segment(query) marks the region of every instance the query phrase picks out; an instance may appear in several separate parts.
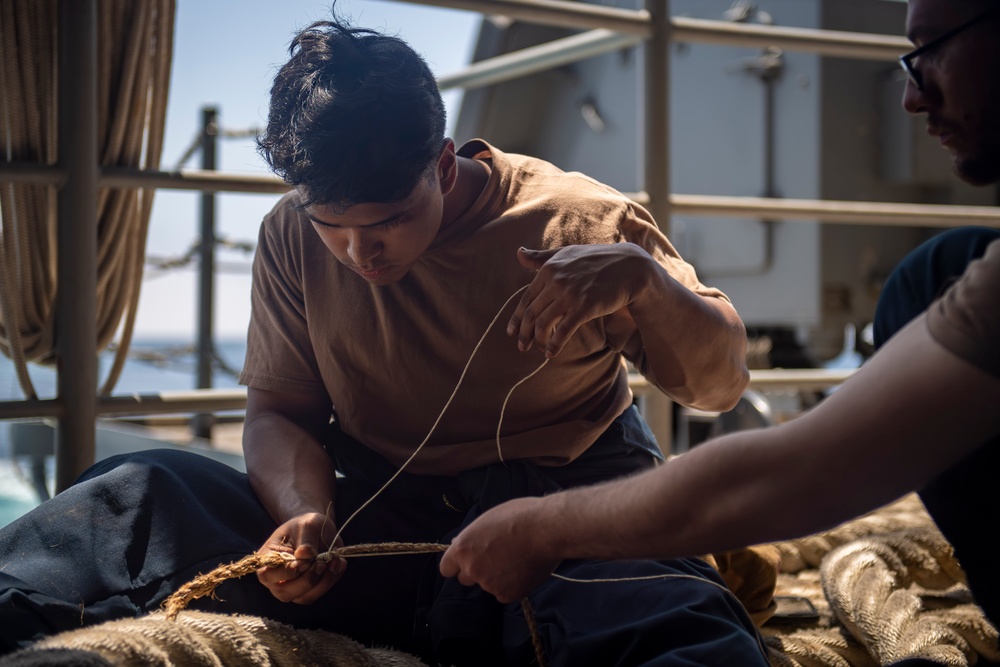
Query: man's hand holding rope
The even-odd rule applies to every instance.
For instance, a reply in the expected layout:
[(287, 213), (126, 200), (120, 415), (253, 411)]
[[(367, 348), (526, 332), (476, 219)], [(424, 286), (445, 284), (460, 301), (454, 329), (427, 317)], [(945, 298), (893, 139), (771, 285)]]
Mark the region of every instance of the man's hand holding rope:
[(544, 499), (525, 497), (511, 500), (489, 510), (462, 531), (452, 542), (439, 563), (442, 576), (455, 577), (464, 585), (478, 585), (503, 603), (517, 602), (547, 579), (561, 560), (555, 553), (555, 545), (549, 540), (547, 531), (538, 530), (536, 510), (544, 504)]
[[(321, 559), (317, 560), (317, 556), (329, 548), (328, 542), (337, 532), (336, 525), (325, 515), (316, 511), (297, 516), (281, 525), (262, 546), (259, 553), (279, 552), (292, 554), (296, 559), (281, 567), (262, 567), (257, 572), (258, 579), (278, 600), (300, 604), (312, 604), (334, 586), (343, 574), (347, 564), (346, 560), (338, 558), (328, 562)], [(342, 546), (342, 542), (338, 537), (337, 546)]]

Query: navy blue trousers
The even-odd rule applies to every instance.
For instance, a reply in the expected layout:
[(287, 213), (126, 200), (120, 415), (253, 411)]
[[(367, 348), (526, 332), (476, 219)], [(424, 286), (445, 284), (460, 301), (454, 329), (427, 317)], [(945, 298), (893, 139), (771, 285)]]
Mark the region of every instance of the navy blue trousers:
[[(104, 460), (87, 471), (75, 485), (0, 531), (0, 654), (51, 633), (112, 619), (153, 612), (172, 591), (195, 576), (255, 551), (277, 526), (259, 503), (242, 473), (191, 453), (155, 450)], [(699, 559), (663, 561), (565, 562), (558, 571), (584, 580), (670, 573), (680, 577), (652, 581), (580, 584), (551, 579), (530, 596), (549, 664), (554, 667), (587, 665), (740, 666), (766, 665), (753, 623), (714, 570)], [(352, 559), (338, 585), (313, 606), (279, 603), (253, 576), (221, 585), (217, 601), (202, 599), (191, 606), (204, 610), (259, 615), (306, 628), (320, 628), (345, 634), (359, 641), (410, 651), (431, 664), (476, 665), (530, 665), (536, 657), (520, 604), (502, 605), (482, 591), (439, 576), (437, 554)], [(343, 536), (347, 544), (389, 541), (448, 541), (464, 524), (493, 505), (516, 496), (536, 495), (633, 472), (654, 465), (655, 442), (633, 407), (620, 417), (586, 454), (569, 466), (549, 469), (518, 461), (473, 470), (452, 478), (403, 474), (349, 525)], [(337, 516), (341, 522), (394, 472), (391, 464), (340, 433), (329, 447), (343, 476), (337, 484)]]
[[(942, 532), (955, 548), (956, 555), (967, 575), (973, 595), (993, 624), (1000, 624), (1000, 581), (995, 560), (995, 530), (1000, 524), (1000, 496), (997, 492), (997, 478), (1000, 473), (1000, 437), (985, 444), (973, 454), (940, 475), (918, 493)], [(880, 347), (909, 322), (928, 309), (931, 303), (962, 275), (971, 261), (982, 256), (989, 244), (1000, 237), (1000, 230), (975, 227), (953, 229), (931, 238), (908, 255), (895, 270), (885, 285), (877, 307), (874, 329), (876, 347)]]

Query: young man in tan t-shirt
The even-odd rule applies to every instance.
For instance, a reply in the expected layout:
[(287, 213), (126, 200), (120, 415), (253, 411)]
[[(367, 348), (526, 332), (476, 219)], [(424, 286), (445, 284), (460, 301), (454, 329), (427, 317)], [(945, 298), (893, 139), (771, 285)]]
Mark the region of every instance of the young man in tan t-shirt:
[[(262, 225), (254, 272), (253, 313), (242, 381), (249, 387), (244, 446), (250, 485), (278, 526), (260, 548), (291, 553), (299, 559), (288, 567), (262, 570), (258, 578), (278, 600), (307, 605), (330, 627), (364, 641), (390, 644), (432, 660), (460, 664), (528, 664), (535, 655), (519, 605), (502, 606), (483, 592), (440, 577), (433, 555), (323, 563), (314, 560), (339, 533), (343, 543), (443, 541), (483, 510), (512, 497), (545, 493), (646, 469), (662, 457), (633, 405), (623, 360), (629, 361), (666, 393), (684, 404), (723, 411), (735, 404), (747, 383), (744, 326), (724, 294), (702, 284), (641, 207), (594, 180), (475, 140), (458, 149), (443, 135), (444, 113), (433, 77), (420, 58), (400, 40), (335, 22), (320, 22), (299, 33), (271, 91), (271, 111), (260, 147), (268, 163), (297, 190), (279, 203)], [(624, 565), (568, 564), (563, 573), (592, 579), (669, 574), (666, 579), (587, 586), (554, 579), (531, 598), (550, 664), (766, 664), (753, 624), (713, 570), (698, 559)], [(403, 465), (406, 470), (354, 518), (348, 519)]]

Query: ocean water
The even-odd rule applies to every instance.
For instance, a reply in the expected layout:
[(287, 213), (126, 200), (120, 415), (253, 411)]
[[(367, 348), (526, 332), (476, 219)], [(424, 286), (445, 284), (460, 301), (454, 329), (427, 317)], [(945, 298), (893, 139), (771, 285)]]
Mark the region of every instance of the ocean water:
[[(131, 344), (127, 361), (112, 394), (156, 393), (164, 391), (185, 390), (196, 388), (197, 360), (193, 342), (174, 339), (139, 339)], [(8, 421), (0, 421), (0, 526), (6, 525), (38, 504), (38, 496), (29, 482), (28, 462), (12, 456)], [(237, 377), (245, 359), (245, 340), (216, 340), (216, 351), (219, 361), (213, 373), (213, 388), (233, 388), (238, 386)], [(0, 353), (0, 402), (24, 399), (13, 363)], [(54, 369), (31, 364), (29, 371), (36, 393), (41, 398), (54, 398), (56, 394), (57, 376)], [(113, 353), (109, 351), (99, 355), (98, 383), (103, 383), (113, 360)], [(53, 464), (49, 461), (49, 479), (53, 477), (51, 468)]]

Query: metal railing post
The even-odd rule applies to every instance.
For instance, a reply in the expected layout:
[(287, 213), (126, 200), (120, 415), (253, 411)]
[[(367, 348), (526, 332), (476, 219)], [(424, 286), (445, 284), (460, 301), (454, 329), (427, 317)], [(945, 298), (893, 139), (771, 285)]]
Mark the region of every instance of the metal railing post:
[[(645, 6), (651, 17), (652, 35), (644, 44), (644, 122), (645, 140), (642, 144), (644, 171), (644, 187), (649, 196), (648, 209), (663, 232), (669, 235), (670, 223), (670, 61), (671, 25), (669, 0), (645, 0)], [(672, 400), (659, 392), (652, 392), (642, 398), (640, 404), (643, 415), (664, 452), (670, 454), (673, 445)]]
[[(212, 374), (215, 356), (213, 329), (214, 309), (215, 237), (215, 208), (216, 192), (208, 191), (200, 195), (200, 223), (201, 239), (199, 251), (199, 284), (197, 354), (197, 389), (207, 389), (212, 387)], [(202, 110), (201, 168), (205, 170), (216, 170), (217, 164), (218, 108), (205, 106)], [(214, 415), (210, 413), (201, 413), (194, 416), (191, 423), (192, 431), (196, 437), (211, 439)]]
[(56, 310), (57, 394), (65, 409), (59, 419), (56, 437), (56, 492), (66, 489), (95, 459), (97, 400), (96, 314), (97, 310), (97, 198), (99, 163), (97, 121), (97, 0), (59, 0), (58, 72), (58, 159), (68, 178), (57, 194), (57, 303)]

